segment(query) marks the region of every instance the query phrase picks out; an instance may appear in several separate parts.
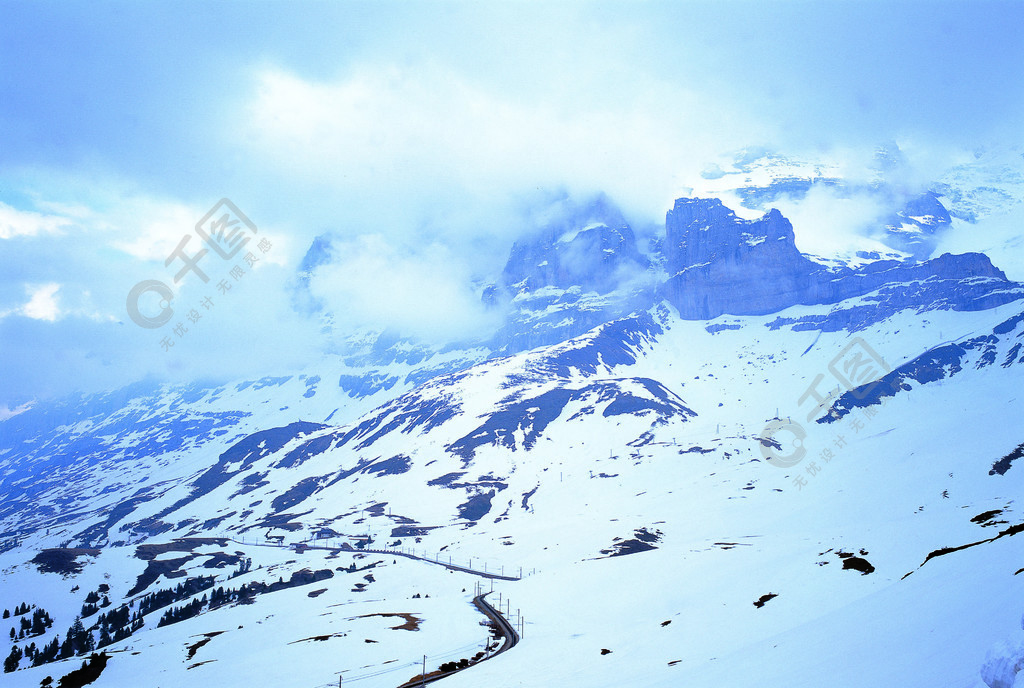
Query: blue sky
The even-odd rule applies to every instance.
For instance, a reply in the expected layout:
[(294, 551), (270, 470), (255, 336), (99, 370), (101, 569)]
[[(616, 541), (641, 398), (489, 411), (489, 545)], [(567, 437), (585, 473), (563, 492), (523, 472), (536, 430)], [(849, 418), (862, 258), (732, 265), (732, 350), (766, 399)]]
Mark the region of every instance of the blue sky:
[[(638, 221), (658, 221), (692, 176), (716, 155), (752, 144), (795, 154), (860, 155), (891, 139), (912, 151), (923, 176), (967, 148), (1021, 139), (1024, 4), (1016, 2), (726, 2), (576, 3), (6, 2), (0, 10), (0, 408), (77, 389), (101, 389), (148, 376), (165, 379), (259, 375), (315, 360), (324, 347), (315, 324), (292, 312), (287, 289), (311, 238), (328, 230), (346, 238), (346, 264), (323, 288), (338, 296), (336, 311), (355, 326), (386, 319), (419, 334), (463, 334), (480, 325), (469, 283), (499, 268), (520, 226), (519, 213), (535, 194), (562, 188), (581, 194), (606, 190)], [(274, 246), (224, 303), (171, 350), (126, 318), (125, 295), (142, 278), (171, 279), (163, 260), (206, 211), (222, 197), (232, 198)], [(206, 285), (185, 281), (178, 296), (183, 303), (197, 304)]]

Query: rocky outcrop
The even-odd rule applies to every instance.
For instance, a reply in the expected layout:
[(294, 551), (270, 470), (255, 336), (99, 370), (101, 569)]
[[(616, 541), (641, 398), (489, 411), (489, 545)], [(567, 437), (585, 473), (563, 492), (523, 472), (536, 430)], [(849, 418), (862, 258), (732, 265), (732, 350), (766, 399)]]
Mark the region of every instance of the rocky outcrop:
[(774, 208), (759, 220), (742, 220), (717, 199), (678, 199), (666, 219), (666, 255), (669, 278), (663, 288), (664, 295), (685, 318), (710, 319), (722, 314), (761, 314), (774, 312), (799, 302), (812, 286), (812, 275), (819, 266), (800, 254), (795, 245), (792, 225)]
[[(913, 282), (933, 279), (958, 281), (970, 278), (985, 278), (1007, 284), (1006, 276), (983, 254), (944, 255), (925, 262), (877, 261), (858, 268), (827, 268), (808, 259), (796, 249), (792, 224), (774, 208), (758, 220), (743, 220), (716, 199), (678, 199), (666, 219), (666, 252), (669, 277), (661, 292), (679, 311), (682, 317), (692, 319), (710, 319), (723, 314), (754, 315), (773, 313), (794, 305), (832, 304), (851, 297), (864, 295), (888, 284)], [(906, 307), (919, 306), (908, 291)], [(958, 308), (954, 297), (950, 307)]]
[(951, 226), (951, 216), (934, 193), (928, 192), (909, 199), (903, 209), (896, 213), (885, 226), (886, 236), (886, 243), (919, 259), (928, 258), (933, 252), (942, 232)]
[(615, 205), (603, 194), (579, 204), (566, 196), (545, 209), (536, 221), (537, 229), (514, 244), (502, 275), (501, 284), (485, 288), (481, 298), (491, 308), (505, 308), (504, 323), (487, 344), (493, 352), (508, 354), (566, 340), (580, 335), (594, 327), (637, 311), (647, 310), (655, 301), (656, 278), (647, 258), (639, 252), (634, 232)]
[(585, 291), (604, 293), (614, 290), (631, 275), (646, 268), (646, 261), (638, 251), (634, 234), (619, 211), (605, 196), (601, 195), (588, 204), (577, 206), (568, 204), (545, 223), (537, 233), (514, 244), (502, 276), (505, 287), (514, 293), (531, 292), (547, 286), (563, 289), (578, 287)]

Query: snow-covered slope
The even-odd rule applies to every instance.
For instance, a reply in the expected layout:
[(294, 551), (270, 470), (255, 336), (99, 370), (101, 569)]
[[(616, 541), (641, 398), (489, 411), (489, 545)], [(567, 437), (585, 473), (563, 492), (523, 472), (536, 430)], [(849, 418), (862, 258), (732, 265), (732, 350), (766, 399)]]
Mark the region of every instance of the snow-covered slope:
[[(206, 460), (206, 470), (105, 527), (114, 533), (168, 524), (163, 536), (247, 537), (253, 542), (276, 532), (295, 542), (329, 527), (336, 547), (344, 535), (369, 535), (375, 545), (407, 547), (496, 570), (537, 572), (516, 583), (499, 582), (525, 618), (524, 640), (512, 651), (448, 679), (451, 685), (614, 685), (706, 685), (777, 678), (798, 685), (864, 685), (975, 685), (986, 648), (1013, 631), (1019, 551), (1013, 536), (1020, 467), (992, 468), (1024, 440), (1017, 434), (1024, 316), (1005, 307), (981, 311), (900, 311), (855, 333), (778, 326), (775, 316), (724, 318), (712, 323), (679, 320), (668, 308), (606, 326), (583, 338), (439, 377), (345, 425), (297, 424), (259, 431)], [(271, 668), (253, 660), (249, 648), (284, 647), (309, 678), (281, 685), (323, 685), (338, 671), (386, 670), (385, 657), (403, 663), (470, 645), (481, 635), (468, 602), (471, 576), (400, 558), (310, 551), (300, 555), (221, 541), (200, 549), (190, 574), (212, 553), (242, 551), (265, 567), (238, 579), (285, 580), (300, 567), (315, 571), (380, 561), (364, 594), (347, 572), (305, 587), (262, 594), (251, 607), (229, 605), (165, 628), (146, 627), (117, 644), (102, 685), (121, 685), (146, 665), (167, 673), (166, 685), (241, 682)], [(83, 573), (65, 579), (23, 563), (26, 552), (57, 544), (38, 532), (3, 557), (7, 590), (45, 608), (64, 626), (87, 591), (105, 579), (119, 599), (145, 567), (127, 546), (108, 548), (84, 559)], [(823, 395), (839, 384), (829, 369), (851, 343), (879, 359), (900, 387), (893, 395), (848, 391), (812, 414), (811, 385)], [(778, 469), (765, 461), (764, 427), (778, 416), (800, 425), (807, 457), (789, 469)], [(367, 613), (411, 613), (424, 620), (414, 647), (378, 621), (353, 620)], [(14, 685), (34, 685), (55, 666), (47, 665), (4, 677)], [(364, 679), (359, 685), (396, 685), (418, 672), (408, 671)], [(183, 646), (225, 629), (188, 659)], [(366, 653), (382, 637), (395, 640), (384, 654)], [(797, 323), (804, 314), (792, 309), (779, 316)], [(990, 542), (948, 553), (941, 551), (993, 538)], [(414, 590), (431, 596), (411, 604)], [(306, 588), (329, 591), (309, 599)]]
[[(450, 686), (639, 685), (954, 686), (1013, 685), (1015, 654), (998, 643), (1020, 641), (1023, 521), (1017, 499), (1024, 473), (1019, 392), (1024, 382), (1024, 291), (980, 256), (827, 268), (806, 260), (791, 249), (785, 258), (832, 291), (746, 315), (724, 308), (710, 321), (651, 295), (646, 306), (573, 338), (498, 358), (487, 347), (326, 361), (299, 374), (213, 387), (138, 389), (63, 405), (41, 406), (2, 422), (0, 605), (14, 614), (0, 623), (0, 653), (13, 658), (3, 685), (33, 686), (76, 670), (96, 642), (109, 654), (97, 686), (271, 685), (311, 686), (395, 686), (464, 658), (472, 666), (441, 681)], [(479, 662), (502, 645), (472, 601), (482, 586), (523, 637), (514, 648)], [(697, 244), (693, 227), (675, 251), (712, 264), (721, 246)], [(56, 635), (58, 660), (38, 665), (16, 654), (32, 644), (44, 656)], [(43, 609), (54, 624), (35, 635), (30, 617)], [(744, 248), (728, 264), (742, 269)]]

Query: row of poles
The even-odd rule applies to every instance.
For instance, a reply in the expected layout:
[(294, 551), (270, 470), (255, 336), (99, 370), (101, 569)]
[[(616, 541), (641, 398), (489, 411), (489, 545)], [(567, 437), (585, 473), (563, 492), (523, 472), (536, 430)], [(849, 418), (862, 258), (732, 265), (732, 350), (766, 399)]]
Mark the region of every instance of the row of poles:
[[(381, 551), (398, 553), (425, 560), (430, 560), (440, 564), (442, 556), (439, 552), (432, 557), (427, 550), (423, 550), (422, 554), (417, 553), (416, 548), (394, 547), (385, 547), (383, 551), (372, 548), (364, 551)], [(497, 569), (488, 570), (488, 565), (487, 561), (482, 561), (482, 572), (504, 576), (504, 565), (500, 565)], [(307, 545), (305, 540), (301, 543), (310, 548), (342, 549), (337, 545), (332, 545), (330, 539), (323, 545)], [(278, 544), (278, 546), (287, 546), (282, 543), (260, 543), (257, 538), (255, 542), (247, 542), (244, 535), (239, 538), (241, 544)], [(473, 558), (469, 557), (466, 568), (472, 571), (478, 571), (473, 566)], [(462, 566), (457, 563), (451, 555), (448, 555), (448, 566)], [(518, 566), (518, 578), (523, 578), (523, 568)], [(353, 548), (351, 552), (356, 553), (364, 550)], [(531, 569), (531, 575), (535, 573), (536, 569)], [(316, 542), (315, 539), (309, 542)]]
[[(427, 550), (423, 550), (422, 554), (417, 553), (416, 548), (394, 547), (385, 547), (382, 551), (399, 553), (413, 557), (434, 562), (440, 564), (443, 556), (439, 553), (431, 556)], [(482, 561), (482, 572), (486, 574), (495, 574), (504, 576), (504, 565), (500, 565), (495, 569), (488, 570), (488, 565), (487, 561)], [(336, 545), (331, 545), (329, 538), (325, 545), (305, 545), (311, 548), (324, 547), (328, 549), (342, 549)], [(239, 539), (242, 544), (278, 544), (278, 546), (286, 546), (282, 543), (262, 543), (257, 540), (253, 542), (247, 542), (243, 534)], [(465, 568), (471, 571), (481, 571), (473, 568), (473, 558), (469, 557)], [(453, 556), (448, 555), (448, 566), (462, 566), (456, 562)], [(523, 575), (523, 568), (519, 565), (517, 577), (521, 579)], [(364, 550), (353, 548), (353, 554)], [(536, 574), (536, 569), (531, 569), (530, 575)]]
[[(523, 631), (525, 623), (521, 610), (517, 608), (515, 616), (511, 614), (511, 603), (508, 597), (504, 597), (504, 605), (502, 599), (502, 594), (499, 590), (496, 611), (501, 615), (504, 607), (504, 617), (513, 627), (521, 639), (523, 637)], [(480, 596), (483, 592), (483, 586), (481, 582), (477, 580), (476, 585), (476, 593), (474, 597)], [(489, 592), (493, 592), (493, 580), (492, 578)]]
[[(516, 614), (512, 614), (511, 601), (499, 591), (496, 610), (499, 615), (503, 615), (521, 639), (524, 635), (525, 619), (520, 609), (516, 608)], [(426, 549), (420, 556), (414, 548), (395, 548), (387, 547), (382, 551), (393, 552), (441, 564), (441, 554), (437, 553), (432, 558)], [(423, 655), (422, 662), (421, 685), (426, 685), (426, 665), (427, 655)], [(483, 564), (483, 573), (496, 573), (504, 577), (504, 565), (499, 566), (497, 571), (488, 572), (486, 560)], [(490, 654), (491, 639), (489, 635), (485, 640), (484, 646), (485, 660)], [(474, 598), (483, 594), (483, 586), (480, 581), (476, 581)], [(460, 566), (450, 554), (447, 561), (449, 566)], [(473, 571), (473, 558), (469, 557), (467, 563), (466, 569)], [(343, 676), (339, 675), (338, 682), (339, 688), (343, 688)], [(523, 571), (521, 565), (518, 569), (518, 577), (522, 579)], [(325, 548), (332, 549), (341, 549), (337, 547), (331, 547), (329, 539)], [(489, 592), (493, 592), (493, 580), (492, 578)], [(243, 535), (240, 539), (243, 544), (247, 544)], [(361, 551), (353, 548), (353, 553)], [(537, 570), (533, 569), (530, 574), (534, 574)], [(318, 545), (308, 545), (307, 546), (318, 547)], [(253, 544), (265, 544), (257, 542)]]
[[(511, 624), (521, 640), (524, 636), (525, 619), (518, 607), (516, 611), (516, 615), (512, 615), (510, 598), (505, 598), (499, 590), (496, 610), (499, 615), (503, 614), (504, 618)], [(426, 685), (427, 675), (426, 666), (427, 656), (425, 653), (422, 657), (421, 679), (420, 686)], [(484, 646), (484, 660), (490, 656), (491, 638), (489, 634), (485, 639)], [(478, 597), (483, 594), (483, 585), (480, 581), (476, 581), (475, 585), (474, 598)], [(339, 675), (338, 686), (343, 688), (343, 676)], [(493, 580), (492, 578), (489, 592), (493, 592)]]

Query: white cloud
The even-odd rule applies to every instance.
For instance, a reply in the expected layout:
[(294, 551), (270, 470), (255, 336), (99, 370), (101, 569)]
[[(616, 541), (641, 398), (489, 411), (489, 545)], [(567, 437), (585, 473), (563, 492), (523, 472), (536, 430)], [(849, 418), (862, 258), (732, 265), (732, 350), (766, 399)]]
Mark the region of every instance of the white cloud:
[(680, 172), (700, 168), (705, 160), (724, 145), (738, 146), (754, 134), (764, 132), (742, 113), (718, 103), (713, 96), (631, 73), (630, 83), (609, 83), (608, 99), (525, 99), (477, 85), (456, 72), (429, 62), (410, 67), (363, 65), (334, 81), (312, 81), (280, 69), (266, 69), (257, 75), (257, 93), (248, 106), (248, 123), (239, 131), (239, 143), (263, 161), (287, 175), (330, 186), (359, 204), (375, 204), (382, 226), (406, 218), (395, 210), (412, 209), (422, 215), (436, 208), (503, 198), (532, 189), (567, 186), (577, 193), (604, 191), (631, 210), (653, 217), (661, 215), (673, 201)]
[(893, 251), (889, 247), (868, 238), (880, 228), (883, 219), (894, 209), (876, 194), (837, 192), (828, 186), (813, 186), (802, 199), (781, 198), (772, 203), (793, 225), (797, 248), (803, 252), (830, 258), (848, 256), (860, 250)]
[(499, 324), (485, 311), (478, 293), (472, 287), (471, 269), (466, 256), (456, 254), (447, 247), (436, 243), (413, 248), (396, 246), (381, 235), (362, 235), (334, 248), (334, 261), (315, 270), (310, 281), (310, 291), (332, 313), (340, 331), (345, 332), (359, 327), (390, 326), (404, 334), (428, 340), (441, 341), (486, 334)]
[(62, 315), (56, 297), (61, 285), (57, 283), (49, 283), (44, 285), (29, 286), (25, 288), (30, 295), (29, 301), (20, 309), (21, 314), (32, 319), (54, 322)]
[(985, 217), (976, 224), (954, 219), (951, 229), (942, 237), (934, 255), (948, 253), (982, 252), (989, 256), (995, 266), (1003, 270), (1009, 279), (1017, 281), (1024, 281), (1024, 236), (1021, 231), (1024, 226), (1024, 207), (1017, 206), (1006, 212)]
[[(3, 330), (5, 359), (0, 366), (4, 384), (0, 401), (12, 408), (28, 399), (62, 395), (78, 389), (92, 391), (116, 387), (147, 377), (163, 380), (230, 379), (261, 371), (288, 370), (306, 366), (323, 354), (316, 323), (290, 311), (290, 284), (298, 256), (305, 249), (307, 240), (291, 236), (293, 229), (263, 222), (262, 214), (242, 206), (272, 245), (266, 254), (252, 244), (260, 260), (252, 270), (239, 258), (247, 273), (227, 297), (221, 298), (216, 288), (217, 281), (227, 277), (232, 264), (209, 253), (200, 262), (212, 280), (208, 285), (191, 273), (176, 285), (173, 280), (179, 264), (163, 264), (183, 236), (193, 235), (188, 251), (193, 256), (201, 247), (194, 225), (220, 197), (195, 201), (141, 193), (123, 180), (98, 175), (89, 180), (35, 171), (18, 192), (33, 199), (34, 208), (61, 212), (68, 219), (58, 232), (40, 232), (4, 246), (5, 271), (0, 283), (0, 326)], [(169, 353), (162, 350), (159, 339), (169, 333), (175, 322), (156, 332), (138, 327), (128, 316), (126, 301), (132, 286), (145, 279), (157, 279), (173, 287), (176, 314), (191, 330)], [(194, 326), (186, 316), (209, 293), (217, 306)]]
[[(101, 218), (97, 218), (108, 231), (110, 245), (136, 259), (143, 261), (164, 261), (186, 234), (194, 234), (194, 225), (203, 215), (203, 210), (172, 202), (163, 202), (151, 199), (131, 198)], [(193, 245), (198, 239), (192, 239)]]
[(0, 201), (0, 239), (8, 239), (18, 236), (34, 236), (38, 234), (58, 233), (70, 224), (70, 220), (64, 217), (17, 209)]

